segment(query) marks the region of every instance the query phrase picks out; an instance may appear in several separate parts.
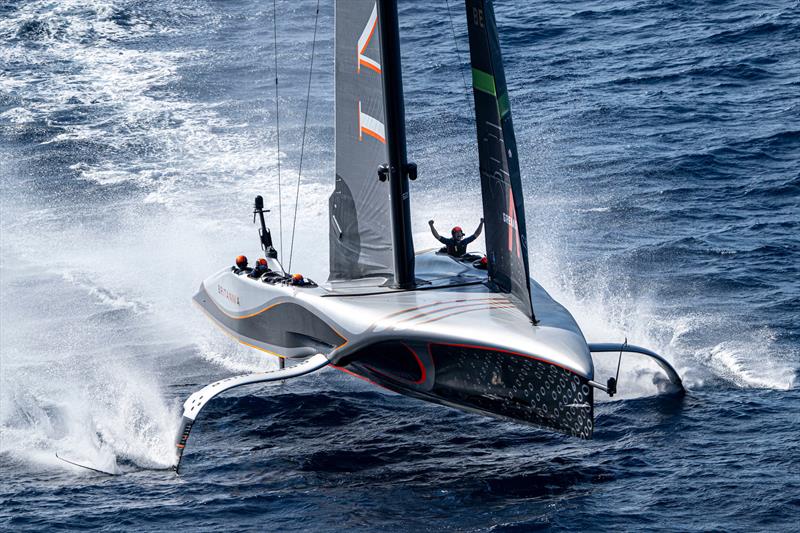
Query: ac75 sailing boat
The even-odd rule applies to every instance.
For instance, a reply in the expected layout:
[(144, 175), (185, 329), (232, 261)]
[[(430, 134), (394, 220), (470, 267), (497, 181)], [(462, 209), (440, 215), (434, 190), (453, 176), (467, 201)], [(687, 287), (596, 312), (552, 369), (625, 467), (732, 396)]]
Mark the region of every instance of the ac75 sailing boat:
[[(525, 216), (518, 158), (492, 0), (465, 0), (466, 5), (488, 265), (431, 251), (415, 254), (410, 225), (409, 179), (416, 179), (416, 165), (407, 162), (397, 9), (396, 0), (338, 0), (335, 9), (336, 171), (334, 191), (330, 198), (330, 278), (325, 286), (293, 284), (286, 274), (268, 275), (255, 279), (228, 267), (206, 279), (193, 299), (218, 326), (246, 345), (297, 363), (275, 371), (229, 378), (207, 386), (187, 398), (177, 444), (177, 469), (193, 423), (203, 406), (217, 394), (239, 385), (289, 379), (331, 366), (398, 393), (476, 413), (532, 424), (585, 439), (592, 437), (594, 388), (612, 394), (617, 390), (614, 377), (603, 384), (595, 381), (592, 352), (634, 352), (650, 356), (662, 367), (676, 390), (683, 390), (679, 376), (665, 359), (646, 349), (626, 344), (588, 344), (573, 317), (529, 276)], [(261, 239), (272, 269), (283, 272), (263, 221), (263, 202), (258, 197), (255, 210), (261, 217)]]

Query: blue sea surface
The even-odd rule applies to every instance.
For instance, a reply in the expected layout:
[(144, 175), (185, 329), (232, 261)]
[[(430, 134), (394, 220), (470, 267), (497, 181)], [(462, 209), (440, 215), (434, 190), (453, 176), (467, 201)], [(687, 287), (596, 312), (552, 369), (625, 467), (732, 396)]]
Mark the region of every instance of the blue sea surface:
[[(274, 368), (276, 361), (224, 337), (190, 302), (200, 282), (242, 252), (254, 258), (260, 251), (251, 212), (252, 197), (262, 193), (272, 211), (268, 220), (283, 258), (290, 251), (316, 1), (277, 0), (277, 35), (271, 2), (248, 0), (0, 0), (0, 528), (11, 531), (53, 529), (325, 531), (527, 531), (536, 530), (797, 531), (800, 515), (800, 3), (795, 1), (495, 1), (523, 177), (532, 276), (573, 313), (589, 341), (646, 345), (673, 361), (689, 390), (683, 399), (657, 395), (658, 370), (635, 358), (623, 358), (619, 397), (598, 399), (594, 440), (586, 441), (465, 413), (388, 393), (333, 369), (283, 384), (239, 388), (210, 403), (195, 427), (178, 477), (169, 469), (183, 398), (216, 378)], [(411, 190), (415, 244), (418, 250), (435, 245), (426, 225), (476, 227), (481, 210), (464, 7), (458, 1), (400, 1), (409, 156), (420, 168)], [(319, 282), (327, 278), (327, 198), (333, 187), (333, 2), (321, 2), (292, 266)], [(108, 477), (58, 461), (56, 454), (122, 475)], [(274, 42), (277, 48), (281, 152), (277, 152)], [(613, 375), (617, 360), (598, 361), (598, 377)]]

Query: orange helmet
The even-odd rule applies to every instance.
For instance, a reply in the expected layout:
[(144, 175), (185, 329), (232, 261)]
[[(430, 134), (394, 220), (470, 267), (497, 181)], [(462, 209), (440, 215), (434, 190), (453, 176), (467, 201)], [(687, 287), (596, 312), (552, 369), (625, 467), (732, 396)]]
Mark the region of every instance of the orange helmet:
[(299, 284), (303, 282), (304, 281), (304, 277), (300, 273), (296, 273), (291, 276), (291, 278), (293, 283), (295, 284)]
[(246, 267), (248, 262), (247, 257), (243, 255), (238, 255), (235, 260), (235, 265), (236, 263), (237, 267), (242, 268)]
[(267, 266), (267, 260), (264, 258), (259, 258), (257, 262), (258, 265), (263, 266)]

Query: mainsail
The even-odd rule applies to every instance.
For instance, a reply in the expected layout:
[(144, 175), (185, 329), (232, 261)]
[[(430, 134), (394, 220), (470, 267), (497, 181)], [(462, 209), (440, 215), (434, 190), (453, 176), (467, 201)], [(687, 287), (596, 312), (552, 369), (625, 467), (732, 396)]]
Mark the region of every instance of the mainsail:
[(377, 0), (338, 0), (335, 9), (335, 81), (336, 175), (335, 189), (329, 200), (330, 226), (330, 280), (356, 279), (371, 276), (391, 276), (393, 272), (392, 239), (389, 189), (387, 183), (378, 180), (378, 167), (389, 160), (386, 143), (384, 99), (382, 82), (380, 26)]
[(535, 321), (531, 302), (524, 204), (516, 145), (496, 24), (491, 0), (466, 0), (467, 17), (479, 153), (479, 159), (490, 278), (499, 289), (516, 297), (518, 307)]

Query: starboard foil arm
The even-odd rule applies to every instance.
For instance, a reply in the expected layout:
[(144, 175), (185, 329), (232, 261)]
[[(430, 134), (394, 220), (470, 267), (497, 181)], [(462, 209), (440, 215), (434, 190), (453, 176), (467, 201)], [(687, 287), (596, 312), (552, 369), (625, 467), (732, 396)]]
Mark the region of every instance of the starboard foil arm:
[(654, 360), (663, 370), (676, 390), (682, 392), (685, 390), (679, 375), (672, 365), (662, 356), (646, 348), (641, 347), (629, 344), (627, 343), (588, 343), (590, 353), (635, 353), (647, 356)]
[(325, 354), (316, 354), (303, 362), (289, 367), (267, 372), (256, 373), (231, 377), (212, 383), (193, 393), (184, 403), (183, 415), (176, 443), (176, 458), (174, 470), (178, 472), (183, 453), (192, 427), (198, 415), (208, 402), (223, 392), (240, 386), (267, 382), (280, 381), (305, 375), (321, 369), (331, 363)]

